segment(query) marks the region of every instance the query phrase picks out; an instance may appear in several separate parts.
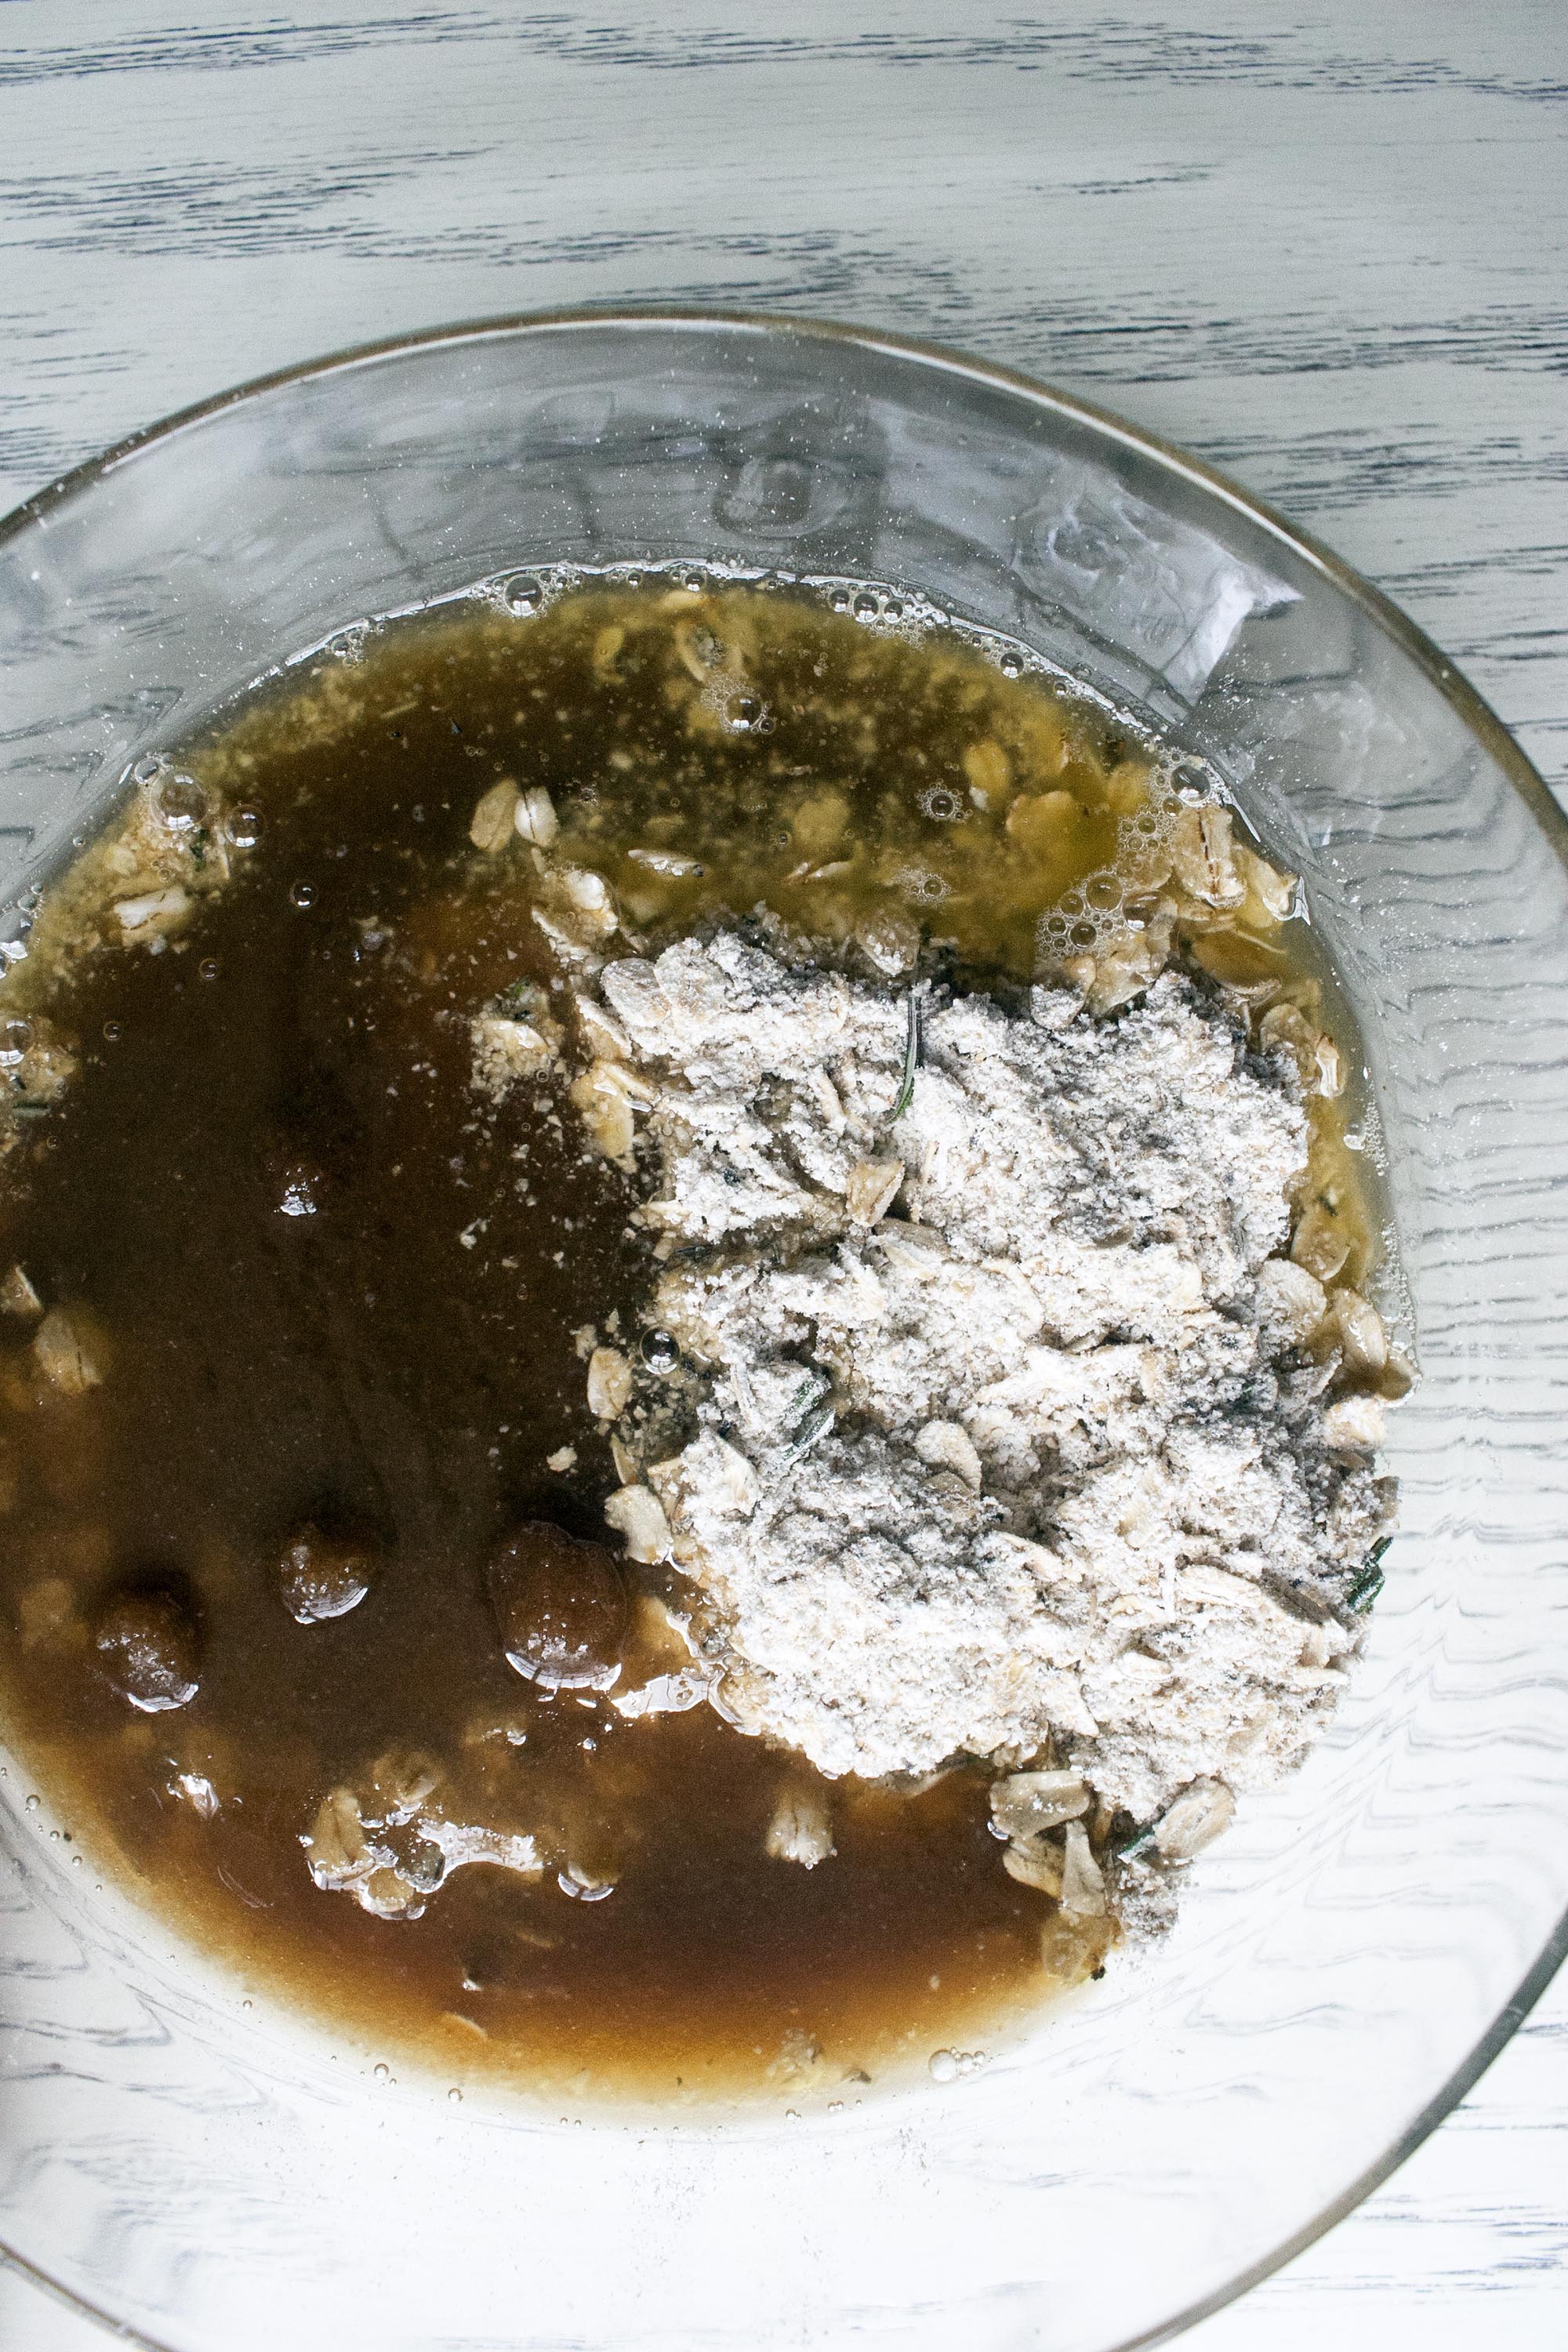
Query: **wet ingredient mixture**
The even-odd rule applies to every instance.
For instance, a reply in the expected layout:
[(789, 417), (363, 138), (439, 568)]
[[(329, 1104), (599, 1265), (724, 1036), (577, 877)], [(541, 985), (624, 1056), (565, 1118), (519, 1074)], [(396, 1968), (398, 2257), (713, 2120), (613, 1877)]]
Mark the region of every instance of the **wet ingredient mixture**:
[[(1201, 1529), (1138, 1584), (1116, 1670), (1169, 1688), (1185, 1641), (1227, 1658), (1266, 1618), (1264, 1693), (1304, 1720), (1331, 1698), (1369, 1598), (1389, 1498), (1370, 1470), (1381, 1402), (1409, 1379), (1363, 1294), (1373, 1244), (1338, 1101), (1342, 1071), (1289, 889), (1201, 783), (1179, 781), (1104, 715), (870, 591), (816, 598), (653, 578), (635, 584), (536, 584), (352, 641), (135, 781), (127, 812), (51, 893), (5, 988), (0, 1392), (5, 1722), (86, 1848), (244, 1972), (379, 2049), (416, 2049), (455, 2081), (485, 2067), (555, 2095), (843, 2097), (975, 2040), (1104, 1962), (1123, 1916), (1157, 1916), (1174, 1872), (1229, 1816), (1223, 1720), (1180, 1769), (1096, 1769), (1080, 1601), (1048, 1590), (1104, 1565), (1104, 1527), (1052, 1528), (1049, 1507), (1114, 1455), (1147, 1469), (1162, 1337), (1100, 1306), (1081, 1330), (1017, 1302), (1018, 1234), (964, 1238), (965, 1171), (942, 1154), (942, 1091), (1005, 1036), (1069, 1091), (1107, 1037), (1182, 1033), (1230, 1127), (1250, 1104), (1269, 1215), (1184, 1306), (1227, 1328), (1232, 1390), (1204, 1408), (1233, 1423), (1259, 1376), (1311, 1423), (1305, 1532), (1276, 1559), (1263, 1527)], [(828, 1736), (857, 1718), (830, 1591), (795, 1611), (797, 1703), (784, 1706), (731, 1578), (770, 1541), (747, 1485), (803, 1486), (889, 1434), (921, 1473), (936, 1568), (991, 1559), (1058, 1701), (959, 1724), (904, 1683), (897, 1734)], [(704, 1075), (761, 1123), (746, 1159), (665, 1097), (693, 1084), (692, 1038), (639, 1018), (688, 957), (750, 987), (739, 1017), (826, 986), (866, 1033), (864, 1101), (838, 1097), (829, 1054)], [(934, 1386), (917, 1293), (933, 1249), (988, 1297), (1004, 1361)], [(1195, 1251), (1169, 1200), (1072, 1239), (1146, 1255), (1163, 1314), (1179, 1312)], [(869, 1380), (842, 1287), (875, 1272), (912, 1332), (901, 1386)], [(711, 1217), (681, 1192), (697, 1167), (721, 1200), (773, 1183), (771, 1213)], [(1058, 1377), (1093, 1341), (1098, 1418)], [(834, 1170), (812, 1162), (794, 1102), (805, 1087)]]

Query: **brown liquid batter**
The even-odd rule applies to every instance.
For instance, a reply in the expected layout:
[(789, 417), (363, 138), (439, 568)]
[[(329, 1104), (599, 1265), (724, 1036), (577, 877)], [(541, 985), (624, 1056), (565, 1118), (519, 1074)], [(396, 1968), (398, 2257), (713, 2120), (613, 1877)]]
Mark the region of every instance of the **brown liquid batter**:
[[(627, 1223), (637, 1180), (591, 1156), (558, 1084), (526, 1084), (492, 1104), (472, 1088), (469, 1020), (519, 982), (557, 977), (530, 910), (534, 880), (526, 848), (488, 856), (469, 842), (476, 804), (499, 777), (548, 790), (571, 856), (602, 869), (655, 938), (721, 904), (742, 918), (760, 902), (836, 948), (860, 920), (923, 921), (970, 968), (1028, 973), (1039, 914), (1116, 860), (1148, 772), (1100, 723), (961, 646), (878, 634), (807, 602), (755, 594), (672, 604), (665, 583), (579, 593), (524, 621), (483, 609), (387, 629), (354, 666), (328, 662), (265, 697), (183, 761), (226, 804), (235, 872), (163, 946), (80, 947), (105, 888), (92, 854), (44, 914), (10, 1003), (72, 1042), (79, 1067), (0, 1171), (5, 1260), (75, 1316), (99, 1378), (80, 1391), (40, 1379), (27, 1317), (0, 1322), (0, 1466), (10, 1498), (0, 1570), (5, 1715), (82, 1845), (257, 1987), (283, 1993), (378, 2052), (417, 2052), (456, 2082), (483, 2066), (566, 2095), (827, 2096), (976, 2034), (1100, 1961), (1110, 1931), (1055, 1924), (1051, 1900), (1005, 1875), (987, 1825), (985, 1777), (963, 1768), (921, 1793), (817, 1782), (832, 1811), (837, 1857), (809, 1871), (764, 1851), (778, 1793), (816, 1776), (733, 1730), (708, 1707), (626, 1721), (602, 1689), (542, 1687), (508, 1664), (493, 1591), (497, 1554), (531, 1520), (604, 1544), (603, 1497), (620, 1482), (585, 1397), (583, 1328), (615, 1329), (649, 1278), (646, 1243)], [(451, 1870), (416, 1917), (380, 1918), (312, 1882), (301, 1843), (327, 1791), (409, 1755), (435, 1759), (449, 1811), (549, 1847), (538, 1878), (487, 1864)], [(660, 1666), (628, 1570), (632, 1627), (623, 1682)], [(1054, 819), (1006, 826), (1021, 791), (1068, 794)], [(145, 1661), (171, 1609), (186, 1653)]]

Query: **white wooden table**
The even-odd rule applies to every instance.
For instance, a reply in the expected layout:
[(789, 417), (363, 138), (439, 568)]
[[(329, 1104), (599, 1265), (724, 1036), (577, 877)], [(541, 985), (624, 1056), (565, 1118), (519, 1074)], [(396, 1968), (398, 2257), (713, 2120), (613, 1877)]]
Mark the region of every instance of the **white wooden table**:
[[(952, 341), (1080, 390), (1226, 467), (1385, 586), (1456, 656), (1568, 801), (1568, 7), (1552, 0), (1016, 0), (1019, 16), (966, 0), (611, 0), (454, 5), (442, 1), (0, 0), (0, 509), (128, 430), (234, 381), (344, 343), (478, 314), (622, 299), (695, 299), (836, 316)], [(1205, 2352), (1405, 2347), (1517, 2352), (1568, 2343), (1568, 1983), (1561, 1980), (1471, 2096), (1390, 2184), (1306, 2257), (1187, 2339)], [(7, 2352), (89, 2352), (106, 2338), (31, 2287), (0, 2272), (0, 2345)]]

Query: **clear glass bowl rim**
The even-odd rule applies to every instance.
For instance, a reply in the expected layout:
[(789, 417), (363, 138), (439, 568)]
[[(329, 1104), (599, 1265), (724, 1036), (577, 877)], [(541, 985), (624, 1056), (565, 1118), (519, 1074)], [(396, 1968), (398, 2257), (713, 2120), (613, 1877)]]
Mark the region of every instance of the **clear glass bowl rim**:
[[(1320, 541), (1221, 472), (1145, 427), (1024, 373), (929, 341), (804, 315), (706, 306), (613, 303), (494, 315), (359, 343), (247, 380), (143, 427), (73, 467), (0, 518), (0, 547), (48, 522), (63, 506), (85, 497), (114, 468), (149, 446), (173, 440), (225, 410), (268, 394), (417, 352), (568, 331), (575, 328), (716, 328), (826, 346), (844, 344), (908, 361), (1011, 394), (1150, 459), (1261, 529), (1321, 574), (1415, 666), (1508, 780), (1556, 858), (1568, 869), (1568, 815), (1500, 717), (1447, 656), (1397, 604)], [(1531, 1966), (1471, 2051), (1389, 2147), (1307, 2222), (1216, 2290), (1155, 2326), (1125, 2340), (1116, 2352), (1133, 2352), (1171, 2340), (1235, 2300), (1302, 2253), (1381, 2186), (1464, 2099), (1523, 2021), (1568, 1956), (1567, 1910)], [(168, 2347), (78, 2294), (0, 2240), (0, 2261), (49, 2296), (144, 2352), (168, 2352)]]

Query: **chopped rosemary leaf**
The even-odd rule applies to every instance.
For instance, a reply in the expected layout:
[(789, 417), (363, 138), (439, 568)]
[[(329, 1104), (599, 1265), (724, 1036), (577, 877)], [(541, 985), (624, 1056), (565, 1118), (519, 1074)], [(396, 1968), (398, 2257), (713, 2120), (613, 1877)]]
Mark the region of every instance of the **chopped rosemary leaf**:
[(1346, 1597), (1345, 1607), (1351, 1613), (1363, 1614), (1368, 1612), (1384, 1588), (1385, 1579), (1373, 1556), (1369, 1555), (1368, 1560), (1357, 1577)]
[(808, 1416), (787, 1443), (787, 1450), (793, 1459), (799, 1460), (825, 1435), (834, 1428), (836, 1415), (832, 1406), (825, 1406)]
[(910, 1107), (913, 1095), (915, 1073), (919, 1063), (921, 1045), (921, 988), (917, 986), (910, 991), (907, 1002), (907, 1033), (903, 1070), (900, 1090), (890, 1115), (890, 1123), (900, 1120)]

